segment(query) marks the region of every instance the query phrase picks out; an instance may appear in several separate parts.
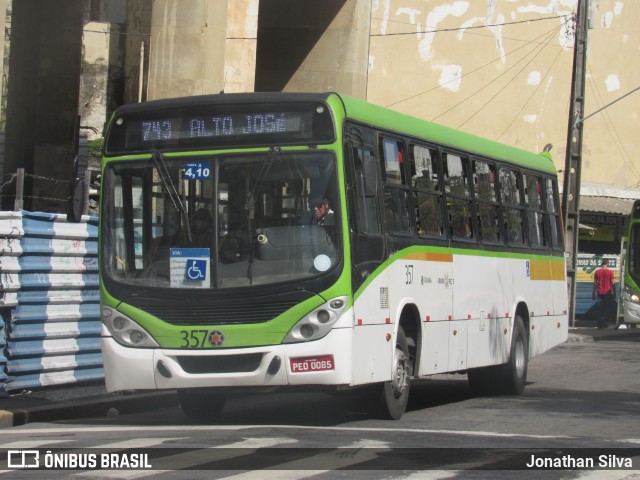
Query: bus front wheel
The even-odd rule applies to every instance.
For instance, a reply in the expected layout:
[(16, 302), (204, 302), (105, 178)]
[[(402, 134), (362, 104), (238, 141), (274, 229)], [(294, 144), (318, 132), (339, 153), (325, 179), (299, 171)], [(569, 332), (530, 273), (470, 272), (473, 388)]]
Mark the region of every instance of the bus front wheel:
[(183, 412), (187, 417), (195, 419), (209, 419), (214, 418), (220, 414), (224, 407), (226, 400), (226, 395), (221, 393), (216, 393), (206, 389), (190, 389), (185, 390), (177, 390), (179, 403)]
[(411, 371), (412, 371), (410, 358), (407, 341), (403, 328), (399, 327), (393, 358), (393, 368), (391, 381), (386, 382), (379, 387), (381, 389), (378, 401), (378, 412), (381, 417), (396, 420), (402, 417), (406, 409), (409, 396)]

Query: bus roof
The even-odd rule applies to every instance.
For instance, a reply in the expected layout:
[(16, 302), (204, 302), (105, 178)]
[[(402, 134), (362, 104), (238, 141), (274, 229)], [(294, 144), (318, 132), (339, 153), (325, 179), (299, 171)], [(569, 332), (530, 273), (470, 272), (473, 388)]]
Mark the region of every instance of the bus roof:
[(549, 153), (534, 153), (504, 144), (496, 142), (461, 131), (407, 115), (402, 113), (346, 96), (339, 95), (346, 111), (346, 117), (358, 121), (403, 134), (421, 138), (445, 146), (490, 158), (506, 161), (523, 167), (546, 172), (556, 175), (556, 169)]
[(490, 158), (506, 161), (523, 167), (554, 174), (556, 170), (550, 155), (546, 153), (537, 154), (414, 117), (380, 106), (337, 93), (295, 93), (270, 92), (266, 93), (241, 93), (206, 95), (155, 100), (141, 103), (125, 105), (118, 108), (114, 115), (146, 111), (154, 111), (177, 107), (212, 105), (277, 102), (281, 103), (294, 102), (328, 102), (335, 108), (342, 104), (345, 117), (404, 135), (408, 135), (445, 146)]

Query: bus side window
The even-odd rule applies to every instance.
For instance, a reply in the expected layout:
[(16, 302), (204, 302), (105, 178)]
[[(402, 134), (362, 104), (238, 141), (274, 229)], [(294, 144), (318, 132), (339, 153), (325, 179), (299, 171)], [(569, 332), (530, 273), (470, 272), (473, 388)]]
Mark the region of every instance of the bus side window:
[(558, 250), (563, 248), (562, 241), (561, 223), (559, 216), (559, 211), (557, 201), (556, 188), (553, 180), (549, 179), (546, 179), (546, 208), (549, 220), (550, 231), (551, 247)]
[(525, 200), (527, 208), (527, 224), (530, 243), (532, 248), (536, 248), (549, 247), (545, 233), (544, 222), (544, 208), (542, 192), (542, 178), (529, 174), (524, 174)]
[(373, 152), (350, 145), (352, 162), (355, 176), (351, 199), (353, 206), (353, 214), (351, 217), (351, 227), (356, 233), (374, 235), (381, 235), (381, 227), (377, 204), (378, 200), (377, 197), (366, 196), (364, 165), (367, 157), (373, 157)]
[(385, 216), (389, 232), (397, 234), (407, 234), (412, 232), (412, 227), (410, 223), (409, 206), (409, 191), (404, 162), (405, 158), (404, 146), (402, 142), (387, 138), (382, 138), (382, 156), (384, 164), (384, 194)]
[(474, 160), (473, 165), (473, 179), (477, 213), (479, 224), (479, 229), (481, 240), (486, 243), (498, 243), (502, 241), (502, 234), (500, 224), (500, 212), (497, 194), (497, 175), (496, 166), (483, 161)]
[(419, 236), (444, 236), (444, 217), (442, 191), (442, 187), (439, 180), (441, 167), (437, 150), (419, 145), (410, 145), (410, 167), (416, 218), (416, 228)]
[(517, 246), (524, 245), (526, 241), (524, 225), (522, 201), (520, 189), (521, 180), (520, 173), (507, 168), (501, 168), (499, 172), (502, 202), (503, 206), (503, 230), (504, 236), (508, 244)]
[(467, 158), (447, 152), (444, 156), (443, 169), (445, 184), (445, 191), (447, 195), (447, 207), (451, 234), (453, 238), (466, 239), (472, 239), (476, 237), (474, 225), (469, 169), (469, 162)]

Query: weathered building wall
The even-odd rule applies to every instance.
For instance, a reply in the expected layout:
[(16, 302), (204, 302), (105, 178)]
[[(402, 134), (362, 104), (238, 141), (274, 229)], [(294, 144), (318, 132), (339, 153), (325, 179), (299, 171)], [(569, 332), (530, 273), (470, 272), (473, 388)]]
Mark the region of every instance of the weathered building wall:
[[(573, 55), (574, 34), (572, 16), (576, 12), (577, 0), (490, 0), (483, 2), (443, 0), (374, 0), (371, 13), (372, 23), (368, 83), (368, 100), (420, 117), (533, 151), (541, 151), (547, 143), (553, 144), (552, 154), (559, 170), (564, 166)], [(617, 0), (592, 0), (590, 8), (593, 28), (589, 32), (587, 86), (585, 108), (588, 114), (636, 87), (640, 66), (632, 60), (638, 57), (640, 34), (634, 25), (640, 17), (640, 2)], [(640, 140), (633, 132), (640, 104), (640, 93), (608, 109), (606, 114), (587, 120), (584, 129), (583, 158), (583, 181), (601, 182), (629, 187), (640, 183), (640, 163), (631, 155), (638, 149)]]
[[(640, 86), (640, 31), (637, 26), (640, 19), (640, 2), (631, 0), (591, 0), (591, 11), (593, 22), (588, 49), (586, 93), (586, 115), (594, 112)], [(640, 92), (636, 92), (585, 121), (583, 133), (583, 181), (611, 184), (621, 188), (640, 188), (640, 160), (637, 153), (640, 149), (640, 137), (637, 132), (640, 112)]]

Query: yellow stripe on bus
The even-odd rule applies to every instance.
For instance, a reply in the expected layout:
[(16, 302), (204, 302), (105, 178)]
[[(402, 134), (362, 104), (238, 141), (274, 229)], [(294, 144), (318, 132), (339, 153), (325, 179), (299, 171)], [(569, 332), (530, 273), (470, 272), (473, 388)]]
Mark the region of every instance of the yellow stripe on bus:
[(447, 253), (423, 252), (413, 252), (403, 256), (403, 260), (417, 260), (437, 262), (453, 263), (453, 254)]
[(566, 277), (565, 266), (564, 262), (553, 261), (549, 260), (531, 260), (530, 265), (530, 276), (531, 280), (565, 280)]

